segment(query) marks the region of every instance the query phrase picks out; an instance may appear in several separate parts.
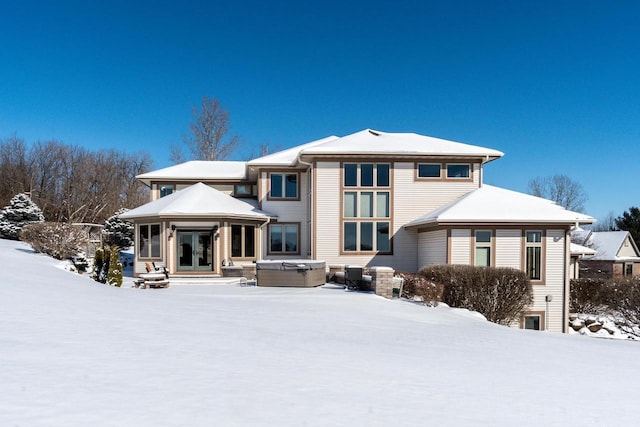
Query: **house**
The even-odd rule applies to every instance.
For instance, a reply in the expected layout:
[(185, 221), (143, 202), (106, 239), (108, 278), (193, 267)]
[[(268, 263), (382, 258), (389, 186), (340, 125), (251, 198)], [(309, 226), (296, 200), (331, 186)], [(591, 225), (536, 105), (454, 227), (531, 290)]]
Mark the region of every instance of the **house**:
[(596, 232), (576, 228), (571, 234), (572, 243), (591, 249), (592, 253), (579, 258), (580, 278), (590, 278), (630, 276), (640, 276), (640, 251), (628, 231), (618, 231)]
[(163, 262), (174, 275), (218, 275), (226, 263), (242, 264), (261, 259), (317, 259), (331, 264), (391, 267), (397, 271), (414, 272), (427, 265), (443, 263), (511, 267), (526, 270), (534, 285), (535, 301), (521, 320), (521, 327), (565, 331), (567, 322), (570, 248), (569, 232), (574, 225), (594, 223), (593, 217), (566, 210), (547, 200), (483, 184), (484, 166), (504, 155), (501, 151), (410, 133), (389, 133), (367, 129), (343, 137), (331, 136), (246, 162), (194, 161), (143, 174), (136, 177), (151, 188), (151, 202), (120, 216), (136, 223), (136, 273), (144, 273), (144, 262)]

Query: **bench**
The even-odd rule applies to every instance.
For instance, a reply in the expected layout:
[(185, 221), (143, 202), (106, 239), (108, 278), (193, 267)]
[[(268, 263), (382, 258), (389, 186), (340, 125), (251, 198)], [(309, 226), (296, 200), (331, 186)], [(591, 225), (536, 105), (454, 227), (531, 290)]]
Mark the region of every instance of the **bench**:
[(169, 281), (164, 273), (145, 273), (139, 275), (139, 278), (134, 280), (134, 285), (137, 289), (139, 287), (143, 289), (148, 288), (165, 288), (169, 286)]

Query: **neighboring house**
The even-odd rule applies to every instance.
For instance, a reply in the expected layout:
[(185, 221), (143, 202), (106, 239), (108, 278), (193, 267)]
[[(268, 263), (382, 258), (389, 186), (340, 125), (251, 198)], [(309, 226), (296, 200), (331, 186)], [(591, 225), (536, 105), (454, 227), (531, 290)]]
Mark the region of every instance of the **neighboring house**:
[(367, 129), (344, 137), (329, 137), (246, 162), (189, 162), (144, 174), (137, 177), (151, 188), (151, 202), (120, 216), (136, 223), (136, 273), (144, 273), (144, 262), (163, 262), (174, 275), (217, 275), (230, 259), (237, 264), (263, 259), (317, 259), (332, 264), (393, 267), (396, 271), (415, 272), (427, 265), (444, 263), (518, 268), (527, 272), (534, 286), (535, 301), (521, 320), (521, 327), (565, 331), (567, 322), (570, 250), (569, 232), (573, 225), (594, 223), (593, 217), (567, 210), (547, 200), (483, 184), (484, 165), (503, 156), (501, 151), (409, 133), (385, 133)]
[(571, 237), (573, 243), (592, 249), (595, 253), (579, 258), (580, 277), (587, 278), (630, 276), (640, 275), (640, 251), (628, 231), (593, 232), (588, 230), (577, 229), (572, 232)]
[(570, 263), (570, 279), (576, 279), (580, 278), (580, 260), (587, 256), (591, 256), (596, 254), (595, 250), (572, 242), (570, 245), (570, 252), (571, 256)]

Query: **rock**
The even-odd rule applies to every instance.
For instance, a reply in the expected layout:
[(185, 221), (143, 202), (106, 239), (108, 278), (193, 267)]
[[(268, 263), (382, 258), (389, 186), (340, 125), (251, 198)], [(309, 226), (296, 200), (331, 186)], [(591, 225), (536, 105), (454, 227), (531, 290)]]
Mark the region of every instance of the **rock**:
[(588, 328), (590, 332), (595, 333), (601, 330), (602, 328), (602, 324), (595, 322), (596, 323), (587, 324), (587, 328)]

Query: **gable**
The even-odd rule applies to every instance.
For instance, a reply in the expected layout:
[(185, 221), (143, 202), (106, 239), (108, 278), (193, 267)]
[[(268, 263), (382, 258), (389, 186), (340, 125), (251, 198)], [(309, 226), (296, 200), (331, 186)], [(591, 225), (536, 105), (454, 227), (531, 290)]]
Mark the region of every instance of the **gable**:
[(617, 256), (622, 258), (631, 257), (639, 257), (640, 255), (636, 249), (632, 241), (631, 240), (630, 235), (627, 235), (619, 249)]

